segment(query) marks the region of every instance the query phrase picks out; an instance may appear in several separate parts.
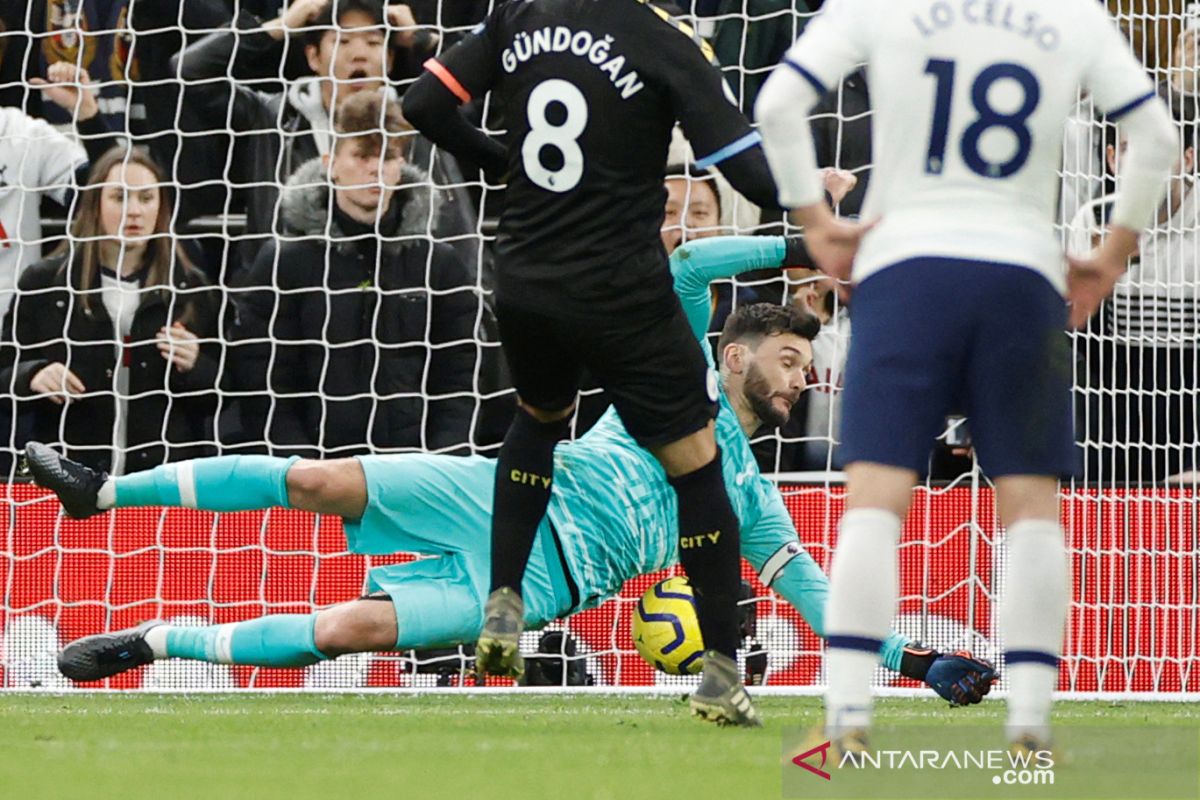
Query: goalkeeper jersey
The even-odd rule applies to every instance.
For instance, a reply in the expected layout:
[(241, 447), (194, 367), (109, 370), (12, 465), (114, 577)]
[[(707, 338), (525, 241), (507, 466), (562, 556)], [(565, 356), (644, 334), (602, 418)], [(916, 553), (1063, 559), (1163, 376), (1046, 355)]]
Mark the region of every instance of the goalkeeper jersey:
[[(675, 493), (658, 461), (632, 439), (611, 407), (588, 433), (576, 441), (558, 446), (555, 455), (554, 490), (547, 514), (561, 541), (564, 555), (579, 590), (582, 608), (592, 607), (618, 592), (628, 578), (677, 564), (678, 526)], [(817, 633), (822, 633), (825, 577), (801, 545), (790, 516), (774, 483), (762, 476), (733, 409), (722, 390), (716, 429), (726, 487), (741, 524), (741, 552), (760, 574), (760, 578), (797, 608)], [(785, 257), (784, 239), (772, 237), (719, 237), (679, 247), (670, 260), (675, 287), (695, 336), (703, 342), (711, 312), (710, 281), (755, 269), (781, 266)], [(711, 368), (714, 364), (708, 347), (703, 347)]]

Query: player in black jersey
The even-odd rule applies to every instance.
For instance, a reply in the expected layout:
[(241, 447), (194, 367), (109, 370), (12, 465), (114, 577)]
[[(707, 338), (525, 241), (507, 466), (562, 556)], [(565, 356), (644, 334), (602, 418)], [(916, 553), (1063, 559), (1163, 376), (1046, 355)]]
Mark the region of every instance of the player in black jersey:
[[(722, 723), (758, 724), (757, 716), (736, 674), (737, 600), (740, 573), (738, 521), (726, 494), (712, 425), (717, 409), (716, 383), (675, 295), (660, 235), (665, 199), (663, 181), (672, 129), (679, 120), (704, 169), (717, 165), (735, 188), (758, 205), (777, 207), (776, 190), (755, 132), (733, 104), (708, 45), (689, 28), (642, 0), (529, 0), (504, 4), (458, 45), (425, 64), (427, 72), (405, 93), (404, 113), (430, 140), (509, 183), (497, 239), (496, 312), (521, 407), (499, 453), (492, 530), (492, 586), (476, 656), (481, 670), (513, 674), (522, 669), (517, 644), (524, 614), (519, 590), (531, 546), (550, 497), (554, 446), (565, 434), (584, 367), (605, 387), (630, 434), (658, 457), (678, 495), (681, 561), (695, 588), (699, 620), (706, 647), (704, 680), (692, 699), (693, 714)], [(457, 107), (490, 91), (497, 93), (506, 112), (507, 147), (469, 123)]]

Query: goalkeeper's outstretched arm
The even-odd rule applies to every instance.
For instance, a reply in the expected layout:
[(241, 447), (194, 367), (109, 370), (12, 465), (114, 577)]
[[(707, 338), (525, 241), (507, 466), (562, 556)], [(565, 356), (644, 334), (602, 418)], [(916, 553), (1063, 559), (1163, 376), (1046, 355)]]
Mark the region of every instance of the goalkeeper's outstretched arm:
[[(757, 522), (742, 533), (742, 555), (756, 568), (761, 583), (779, 594), (796, 609), (818, 636), (824, 637), (824, 615), (828, 594), (828, 577), (797, 538), (791, 518), (773, 484), (765, 490), (774, 495)], [(966, 652), (944, 653), (922, 646), (894, 630), (884, 640), (879, 654), (884, 666), (909, 678), (921, 681), (954, 705), (966, 705), (980, 702), (998, 677), (993, 665)]]
[(670, 263), (675, 291), (680, 300), (694, 335), (703, 342), (710, 323), (712, 309), (710, 286), (713, 281), (732, 277), (752, 270), (806, 265), (810, 262), (800, 237), (722, 236), (700, 240), (681, 246), (671, 255)]

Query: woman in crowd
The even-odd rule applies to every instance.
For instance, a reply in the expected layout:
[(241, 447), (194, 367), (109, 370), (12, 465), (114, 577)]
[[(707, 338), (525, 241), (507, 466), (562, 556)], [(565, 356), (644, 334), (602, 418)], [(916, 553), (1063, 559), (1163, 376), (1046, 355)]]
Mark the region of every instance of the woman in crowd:
[(42, 441), (61, 442), (72, 457), (116, 475), (206, 453), (216, 399), (219, 297), (168, 232), (172, 211), (166, 174), (144, 149), (113, 148), (97, 161), (79, 198), (67, 241), (50, 257), (27, 268), (20, 278), (18, 296), (5, 318), (0, 383), (14, 397), (31, 433)]

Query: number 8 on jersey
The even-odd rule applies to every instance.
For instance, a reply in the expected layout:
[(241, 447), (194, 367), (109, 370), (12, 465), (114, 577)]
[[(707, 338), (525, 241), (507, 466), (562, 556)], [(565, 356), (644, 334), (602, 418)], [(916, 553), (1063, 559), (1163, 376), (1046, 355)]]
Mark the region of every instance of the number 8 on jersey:
[[(583, 176), (584, 154), (578, 143), (588, 124), (589, 112), (586, 98), (574, 84), (562, 79), (549, 79), (536, 86), (530, 94), (526, 110), (529, 130), (521, 149), (523, 166), (528, 177), (536, 185), (551, 192), (564, 193), (576, 187)], [(555, 169), (545, 163), (546, 149), (558, 152), (562, 165)], [(565, 117), (558, 123), (550, 121), (550, 110), (555, 103), (565, 110)]]

